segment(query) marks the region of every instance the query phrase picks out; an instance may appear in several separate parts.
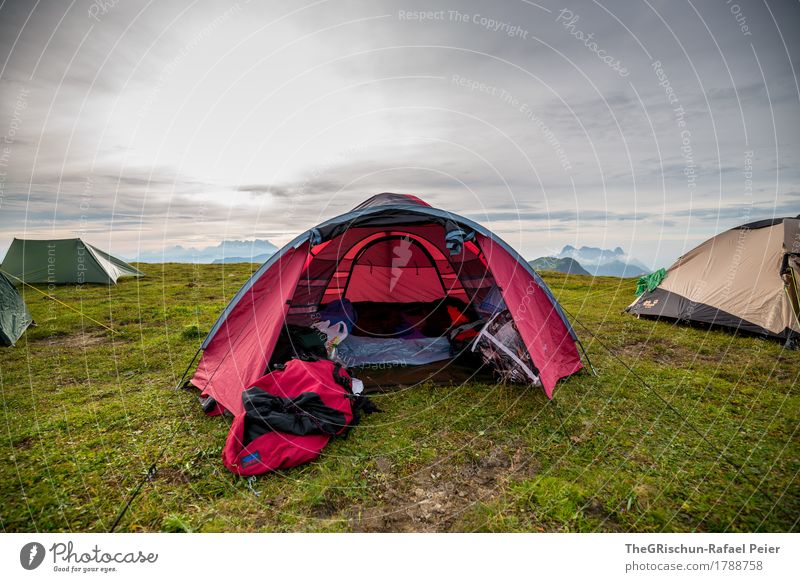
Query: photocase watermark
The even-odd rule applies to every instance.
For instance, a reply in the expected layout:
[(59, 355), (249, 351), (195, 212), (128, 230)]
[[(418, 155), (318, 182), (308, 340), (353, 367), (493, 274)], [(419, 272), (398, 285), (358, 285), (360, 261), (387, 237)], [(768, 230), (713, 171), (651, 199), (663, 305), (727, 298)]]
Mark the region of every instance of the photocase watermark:
[(44, 546), (37, 542), (30, 542), (23, 546), (20, 552), (20, 563), (23, 568), (27, 570), (34, 570), (42, 564), (46, 554)]
[(398, 20), (405, 21), (415, 21), (419, 22), (430, 21), (446, 21), (446, 10), (431, 11), (420, 11), (398, 10)]
[[(754, 150), (747, 150), (743, 153), (745, 154), (743, 175), (744, 181), (744, 193), (750, 201), (750, 206), (752, 206), (753, 186), (753, 164)], [(747, 213), (749, 217), (749, 207)]]
[(732, 0), (725, 0), (725, 4), (729, 7), (730, 12), (733, 16), (741, 32), (745, 36), (752, 36), (745, 14), (744, 14), (740, 5)]
[(739, 228), (737, 234), (737, 239), (734, 251), (731, 256), (730, 263), (721, 292), (721, 302), (727, 301), (733, 288), (733, 284), (742, 262), (743, 255), (750, 229), (748, 228)]
[(22, 119), (22, 114), (28, 106), (28, 98), (31, 91), (23, 86), (19, 92), (16, 99), (9, 127), (3, 139), (3, 145), (12, 145), (15, 141), (17, 132), (20, 127)]
[(622, 64), (620, 60), (610, 55), (597, 44), (594, 33), (585, 33), (576, 26), (581, 17), (569, 9), (565, 8), (560, 10), (556, 18), (556, 22), (561, 23), (564, 28), (594, 54), (610, 68), (616, 72), (621, 77), (628, 77), (629, 71)]
[(681, 142), (680, 149), (681, 154), (684, 164), (683, 173), (686, 179), (687, 190), (691, 193), (696, 187), (697, 174), (692, 143), (692, 135), (688, 127), (686, 116), (686, 111), (680, 103), (678, 96), (673, 87), (660, 61), (656, 60), (650, 65), (656, 74), (658, 81), (658, 85), (664, 89), (668, 103), (673, 106), (672, 110), (674, 121), (678, 129)]
[(90, 226), (90, 221), (88, 213), (91, 208), (92, 200), (94, 196), (94, 180), (92, 176), (88, 175), (85, 182), (83, 191), (81, 194), (79, 201), (79, 209), (81, 212), (78, 231), (79, 233), (79, 237), (82, 238), (87, 234)]
[(119, 0), (93, 0), (89, 6), (88, 11), (88, 16), (97, 22), (101, 22), (101, 17), (106, 15), (119, 4)]
[[(91, 175), (88, 175), (79, 202), (80, 216), (78, 234), (79, 238), (83, 238), (88, 232), (90, 221), (88, 214), (90, 209), (94, 191), (94, 181)], [(82, 290), (86, 278), (86, 274), (88, 267), (86, 255), (88, 251), (83, 244), (79, 244), (77, 250), (77, 277), (78, 291)]]
[(529, 31), (517, 25), (512, 24), (508, 22), (496, 20), (492, 18), (484, 16), (478, 13), (473, 14), (465, 13), (461, 13), (452, 9), (448, 14), (451, 21), (465, 23), (470, 23), (478, 26), (495, 33), (499, 32), (504, 34), (509, 37), (514, 37), (526, 40), (529, 35)]
[(48, 291), (52, 292), (55, 288), (56, 279), (55, 275), (57, 260), (56, 254), (57, 244), (48, 241), (47, 246), (47, 275)]
[(399, 281), (404, 272), (405, 268), (409, 263), (414, 254), (411, 248), (412, 243), (410, 237), (403, 237), (398, 244), (392, 248), (391, 273), (389, 287), (389, 291), (392, 292)]
[(29, 89), (22, 87), (17, 95), (9, 126), (0, 143), (0, 210), (2, 208), (5, 197), (5, 193), (7, 172), (11, 159), (13, 145), (16, 139), (17, 133), (21, 125), (23, 113), (28, 106)]
[(410, 364), (404, 358), (395, 358), (390, 361), (366, 363), (359, 361), (356, 356), (349, 354), (344, 354), (338, 353), (337, 358), (346, 369), (357, 368), (363, 372), (370, 371), (392, 370), (393, 369), (410, 367)]
[(455, 10), (422, 11), (408, 10), (398, 10), (398, 20), (405, 21), (425, 22), (440, 21), (474, 25), (494, 33), (501, 33), (512, 38), (528, 39), (530, 32), (518, 25), (505, 21), (499, 20), (477, 13), (466, 13)]
[[(736, 246), (731, 257), (731, 265), (726, 276), (721, 295), (723, 301), (728, 299), (733, 289), (733, 282), (740, 267), (742, 262), (742, 257), (750, 229), (741, 227), (738, 231)], [(746, 223), (750, 221), (753, 205), (752, 201), (753, 187), (753, 164), (754, 150), (746, 150), (744, 153), (744, 161), (742, 174), (743, 178), (744, 193), (747, 197), (740, 219), (742, 223)]]
[(563, 170), (568, 172), (574, 169), (560, 141), (551, 129), (535, 112), (532, 106), (518, 98), (505, 89), (457, 74), (453, 74), (451, 78), (452, 83), (473, 92), (480, 92), (497, 98), (502, 102), (516, 110), (527, 120), (533, 124), (542, 134), (559, 160)]
[[(511, 38), (518, 38), (522, 40), (527, 40), (532, 37), (529, 30), (517, 24), (476, 13), (461, 12), (457, 10), (433, 10), (429, 11), (409, 10), (398, 10), (397, 17), (399, 21), (421, 22), (449, 22), (477, 26), (493, 33), (499, 33)], [(620, 59), (616, 58), (600, 47), (593, 32), (586, 33), (576, 27), (581, 17), (568, 8), (563, 8), (556, 14), (556, 22), (561, 24), (569, 33), (577, 39), (599, 59), (620, 76), (625, 77), (629, 76), (630, 72), (622, 63)]]
[(77, 549), (71, 540), (65, 543), (61, 542), (53, 543), (47, 551), (42, 544), (37, 542), (29, 542), (20, 549), (20, 565), (26, 570), (34, 570), (42, 565), (49, 554), (51, 560), (53, 572), (76, 573), (104, 573), (117, 572), (120, 565), (147, 564), (155, 564), (159, 557), (158, 553), (137, 550), (133, 551), (106, 551), (96, 544), (88, 550)]
[[(750, 228), (741, 227), (737, 229), (736, 243), (733, 251), (730, 255), (730, 262), (717, 301), (723, 303), (729, 299), (735, 288), (734, 282), (742, 265), (748, 238), (751, 232)], [(753, 166), (754, 150), (745, 150), (744, 155), (744, 160), (742, 173), (743, 181), (743, 189), (747, 199), (744, 204), (740, 218), (741, 223), (750, 222), (753, 205), (752, 201), (753, 187)], [(691, 301), (687, 311), (687, 317), (691, 318), (698, 305), (697, 301)], [(698, 289), (698, 294), (704, 292), (706, 287), (705, 280), (701, 280)], [(770, 315), (770, 324), (775, 315), (777, 310), (771, 310)]]

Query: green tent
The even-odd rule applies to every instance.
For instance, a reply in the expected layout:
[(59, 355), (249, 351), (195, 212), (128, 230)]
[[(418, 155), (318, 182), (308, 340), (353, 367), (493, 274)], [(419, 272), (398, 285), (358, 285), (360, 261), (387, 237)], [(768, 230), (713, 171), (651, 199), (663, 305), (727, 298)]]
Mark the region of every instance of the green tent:
[(14, 238), (2, 264), (2, 270), (25, 283), (50, 283), (54, 284), (75, 283), (99, 283), (110, 284), (115, 283), (120, 276), (144, 276), (141, 272), (127, 263), (79, 239), (31, 240)]
[(9, 278), (0, 271), (0, 346), (13, 346), (18, 339), (32, 322), (32, 317), (18, 291)]

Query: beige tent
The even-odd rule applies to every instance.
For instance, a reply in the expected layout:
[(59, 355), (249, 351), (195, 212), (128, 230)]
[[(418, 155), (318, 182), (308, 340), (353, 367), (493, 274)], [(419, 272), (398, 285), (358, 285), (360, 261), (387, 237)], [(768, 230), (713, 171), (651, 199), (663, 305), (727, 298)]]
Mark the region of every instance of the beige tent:
[(666, 276), (654, 290), (645, 292), (625, 310), (636, 315), (720, 325), (781, 339), (792, 340), (800, 336), (800, 307), (798, 303), (798, 287), (800, 283), (800, 215), (796, 218), (776, 218), (743, 225), (724, 232), (703, 243), (681, 257), (668, 270)]

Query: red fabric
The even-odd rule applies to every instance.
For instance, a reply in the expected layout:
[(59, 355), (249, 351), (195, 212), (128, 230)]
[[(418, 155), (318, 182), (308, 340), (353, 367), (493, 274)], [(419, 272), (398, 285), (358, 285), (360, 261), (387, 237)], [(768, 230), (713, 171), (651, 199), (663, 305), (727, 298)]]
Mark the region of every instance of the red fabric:
[(404, 194), (405, 197), (411, 202), (427, 207), (431, 207), (430, 204), (429, 204), (420, 198), (414, 195), (408, 194)]
[(540, 288), (531, 274), (513, 257), (504, 249), (490, 238), (479, 234), (477, 238), (495, 280), (501, 289), (503, 297), (534, 363), (539, 370), (543, 387), (548, 397), (552, 398), (554, 388), (558, 380), (575, 373), (583, 367), (575, 343), (568, 330), (547, 294)]
[(432, 267), (413, 269), (382, 267), (371, 267), (359, 264), (353, 267), (350, 281), (344, 296), (352, 302), (369, 301), (393, 303), (426, 302), (444, 298), (446, 294), (436, 268)]
[(470, 328), (456, 335), (454, 339), (462, 342), (468, 339), (476, 337), (479, 333), (474, 328)]
[[(469, 297), (459, 278), (479, 275), (486, 270), (470, 249), (455, 257), (450, 257), (444, 239), (444, 230), (440, 225), (431, 224), (422, 226), (409, 226), (399, 230), (388, 230), (383, 227), (352, 227), (332, 240), (313, 247), (314, 256), (302, 275), (291, 304), (302, 306), (315, 305), (341, 299), (345, 284), (350, 280), (347, 296), (351, 301), (431, 301), (448, 295), (468, 301)], [(377, 280), (371, 281), (355, 273), (350, 277), (351, 270), (364, 271), (365, 267)], [(422, 272), (432, 263), (420, 246), (432, 256), (438, 275), (433, 269), (429, 275)], [(378, 273), (374, 267), (385, 267), (393, 271)], [(447, 292), (443, 294), (440, 274)], [(414, 242), (404, 241), (399, 237), (407, 237)], [(358, 255), (359, 260), (355, 268), (353, 262)], [(419, 290), (422, 296), (415, 296), (415, 290)]]
[[(223, 451), (223, 462), (228, 469), (239, 475), (250, 476), (293, 467), (316, 459), (331, 437), (327, 435), (299, 435), (271, 432), (256, 438), (245, 446), (242, 445), (246, 414), (242, 413), (235, 418)], [(346, 426), (353, 422), (352, 406), (345, 389), (333, 380), (334, 363), (326, 360), (307, 362), (295, 359), (288, 362), (284, 370), (271, 372), (251, 384), (277, 397), (294, 398), (305, 392), (317, 392), (325, 405), (344, 413)], [(349, 378), (346, 372), (340, 369), (340, 376)]]
[(205, 395), (210, 395), (222, 406), (236, 415), (242, 412), (241, 393), (263, 374), (273, 350), (288, 308), (287, 301), (293, 294), (308, 251), (308, 243), (299, 248), (289, 250), (259, 278), (238, 302), (205, 350), (191, 382)]
[(448, 314), (451, 319), (451, 326), (456, 326), (464, 324), (469, 322), (468, 318), (457, 308), (449, 304), (447, 307)]
[(245, 414), (236, 417), (231, 427), (222, 456), (224, 465), (232, 472), (244, 476), (257, 475), (276, 470), (290, 468), (316, 459), (332, 437), (325, 435), (296, 435), (274, 432), (266, 434), (249, 443), (247, 447), (242, 447), (241, 442), (244, 432)]
[[(333, 379), (334, 362), (327, 360), (322, 360), (311, 362), (296, 359), (292, 359), (287, 362), (283, 370), (274, 371), (258, 379), (247, 387), (257, 387), (273, 395), (285, 398), (294, 398), (305, 392), (313, 392), (318, 394), (325, 405), (341, 412), (345, 415), (345, 423), (350, 424), (353, 418), (350, 400), (345, 397), (346, 390)], [(338, 373), (343, 378), (349, 378), (348, 372), (340, 368)]]
[(442, 298), (446, 295), (438, 270), (421, 246), (409, 238), (385, 238), (376, 240), (369, 246), (363, 247), (363, 251), (358, 254), (358, 261), (351, 269), (344, 296), (351, 301), (403, 302), (430, 301)]

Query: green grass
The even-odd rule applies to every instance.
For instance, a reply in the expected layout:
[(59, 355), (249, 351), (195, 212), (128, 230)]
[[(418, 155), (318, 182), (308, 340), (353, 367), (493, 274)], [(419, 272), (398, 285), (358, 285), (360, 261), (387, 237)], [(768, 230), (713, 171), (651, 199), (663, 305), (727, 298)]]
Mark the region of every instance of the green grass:
[[(225, 419), (204, 417), (193, 393), (173, 389), (199, 344), (228, 300), (251, 273), (251, 265), (168, 265), (141, 265), (149, 277), (139, 280), (124, 279), (116, 286), (56, 287), (53, 296), (118, 332), (114, 333), (28, 288), (23, 291), (36, 323), (14, 348), (0, 350), (1, 417), (0, 522), (4, 531), (105, 531), (163, 446), (167, 447), (154, 478), (146, 483), (119, 526), (122, 531), (785, 531), (798, 530), (800, 451), (798, 445), (800, 358), (777, 343), (755, 338), (637, 319), (619, 312), (633, 299), (634, 281), (545, 274), (561, 303), (681, 411), (676, 417), (583, 329), (576, 325), (599, 375), (584, 372), (559, 384), (552, 403), (538, 389), (498, 385), (419, 386), (374, 397), (384, 412), (368, 417), (345, 439), (334, 440), (317, 462), (257, 479), (253, 484), (226, 471), (219, 456), (229, 427)], [(743, 467), (741, 476), (688, 428), (690, 422)]]

